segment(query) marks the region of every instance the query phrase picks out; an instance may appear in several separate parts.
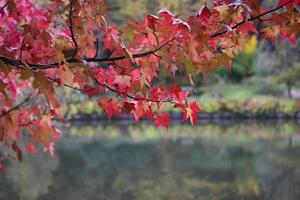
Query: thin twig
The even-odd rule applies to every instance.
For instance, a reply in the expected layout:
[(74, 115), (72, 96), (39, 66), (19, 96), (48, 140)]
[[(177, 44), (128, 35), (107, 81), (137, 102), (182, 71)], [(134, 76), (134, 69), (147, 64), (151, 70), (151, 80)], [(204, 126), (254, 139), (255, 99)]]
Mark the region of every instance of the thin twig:
[(162, 103), (160, 102), (169, 103), (175, 103), (174, 101), (170, 100), (166, 100), (162, 101), (150, 99), (151, 98), (141, 97), (137, 97), (129, 94), (125, 92), (120, 91), (113, 88), (106, 84), (101, 83), (96, 79), (95, 78), (95, 82), (99, 85), (110, 90), (111, 91), (120, 95), (125, 96), (131, 99), (139, 101), (145, 101), (157, 103)]
[(163, 58), (155, 53), (153, 53), (153, 55), (161, 59)]
[[(246, 20), (244, 20), (231, 27), (230, 26), (230, 30), (236, 29), (237, 28), (245, 23), (249, 21), (253, 21), (262, 17), (266, 15), (274, 12), (282, 8), (288, 4), (294, 1), (292, 0), (290, 0), (285, 3), (273, 9), (267, 11), (256, 16), (250, 18)], [(217, 33), (214, 34), (209, 37), (212, 38), (217, 37), (226, 33), (230, 31), (227, 28), (227, 30)]]
[(72, 58), (74, 59), (78, 51), (78, 46), (75, 36), (73, 26), (73, 18), (72, 20), (73, 14), (73, 6), (74, 0), (71, 0), (70, 3), (69, 18), (70, 24), (69, 28), (71, 33), (71, 37), (73, 42), (75, 46), (74, 52)]
[(8, 0), (2, 7), (2, 9), (3, 9), (7, 8), (5, 7), (8, 6)]
[[(84, 92), (89, 91), (94, 89), (96, 88), (82, 89), (66, 84), (63, 84), (63, 86), (67, 87), (80, 92)], [(49, 77), (47, 77), (47, 79), (55, 83), (57, 83), (53, 78)]]
[(159, 45), (159, 40), (157, 35), (154, 30), (153, 33), (156, 39), (157, 45), (158, 47)]
[(21, 63), (22, 61), (22, 53), (25, 39), (27, 37), (27, 33), (23, 38), (20, 49), (19, 60)]
[(31, 95), (30, 93), (26, 98), (19, 103), (12, 107), (6, 111), (5, 111), (0, 114), (0, 118), (8, 114), (13, 111), (18, 109), (25, 103), (30, 99)]
[(96, 52), (93, 58), (96, 59), (98, 55), (99, 47), (99, 40), (97, 37), (96, 42)]
[[(141, 97), (137, 97), (129, 94), (125, 92), (120, 91), (116, 89), (115, 89), (108, 85), (103, 83), (100, 83), (95, 77), (94, 81), (95, 79), (96, 84), (103, 87), (108, 89), (109, 90), (117, 94), (128, 97), (128, 98), (133, 99), (139, 101), (145, 101), (157, 103), (162, 103), (160, 102), (166, 103), (170, 103), (174, 104), (175, 102), (171, 100), (166, 100), (162, 101), (150, 99), (151, 98)], [(80, 92), (85, 92), (87, 91), (96, 89), (96, 87), (94, 87), (87, 89), (82, 89), (66, 84), (64, 84), (64, 86)], [(49, 80), (55, 82), (55, 80), (49, 77), (47, 77)]]

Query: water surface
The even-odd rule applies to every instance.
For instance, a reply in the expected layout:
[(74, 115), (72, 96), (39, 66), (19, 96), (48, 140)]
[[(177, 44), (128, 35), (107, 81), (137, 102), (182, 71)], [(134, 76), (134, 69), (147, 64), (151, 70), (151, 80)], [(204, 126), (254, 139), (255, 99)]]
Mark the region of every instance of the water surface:
[(56, 148), (56, 156), (52, 160), (48, 154), (40, 153), (34, 156), (26, 155), (22, 164), (15, 161), (6, 161), (6, 169), (0, 176), (0, 199), (43, 200), (99, 199), (108, 200), (120, 199), (159, 200), (167, 199), (178, 200), (200, 199), (207, 200), (300, 200), (300, 125), (292, 122), (280, 123), (270, 121), (262, 123), (245, 123), (205, 124), (194, 127), (186, 124), (174, 125), (167, 130), (163, 129), (158, 129), (149, 124), (129, 125), (118, 123), (103, 124), (99, 123), (91, 124), (74, 124), (69, 128), (64, 130), (64, 135)]

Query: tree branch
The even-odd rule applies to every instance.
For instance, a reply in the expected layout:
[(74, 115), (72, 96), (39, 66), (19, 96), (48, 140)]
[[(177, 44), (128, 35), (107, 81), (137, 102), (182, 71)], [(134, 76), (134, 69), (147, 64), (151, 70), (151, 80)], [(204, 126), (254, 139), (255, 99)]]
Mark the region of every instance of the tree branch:
[[(250, 19), (244, 20), (229, 28), (232, 30), (237, 28), (245, 23), (249, 21), (253, 21), (262, 17), (266, 15), (274, 12), (293, 2), (293, 0), (290, 0), (280, 6), (277, 7), (273, 9), (267, 11), (256, 16), (251, 17)], [(217, 33), (214, 34), (209, 37), (211, 38), (217, 37), (224, 34), (228, 32), (228, 30), (227, 30)]]
[[(100, 63), (104, 63), (113, 62), (121, 60), (128, 59), (128, 57), (124, 56), (115, 56), (117, 57), (95, 58), (77, 59), (73, 57), (74, 58), (67, 59), (66, 62), (71, 63), (93, 62)], [(256, 16), (250, 18), (250, 19), (242, 21), (231, 27), (231, 29), (235, 29), (245, 23), (249, 21), (253, 21), (260, 18), (261, 17), (276, 11), (282, 8), (293, 1), (294, 0), (290, 0), (285, 3), (273, 9), (267, 11)], [(140, 53), (134, 54), (131, 56), (134, 58), (139, 58), (148, 56), (154, 54), (170, 43), (172, 41), (176, 39), (177, 38), (172, 38), (172, 39), (163, 44), (157, 48), (156, 49)], [(27, 67), (28, 66), (33, 70), (39, 70), (46, 69), (55, 68), (59, 66), (59, 62), (55, 62), (53, 63), (45, 64), (41, 64), (27, 63)], [(1, 59), (4, 63), (13, 65), (18, 66), (24, 66), (24, 63), (21, 62), (15, 59), (6, 57), (0, 55), (0, 61)], [(75, 47), (75, 53), (77, 53), (77, 43), (73, 32), (73, 28), (71, 28), (71, 34)], [(223, 31), (212, 35), (209, 37), (212, 38), (217, 37), (228, 32), (228, 30)], [(73, 8), (73, 0), (71, 0), (71, 8), (70, 16), (72, 16)], [(73, 23), (71, 19), (71, 24), (73, 27)]]
[(113, 88), (106, 84), (101, 83), (96, 79), (95, 78), (95, 82), (99, 85), (108, 89), (111, 91), (120, 95), (122, 95), (131, 99), (139, 101), (145, 101), (157, 103), (162, 103), (160, 102), (169, 103), (175, 103), (174, 101), (170, 100), (166, 100), (162, 101), (150, 99), (151, 98), (141, 97), (137, 97), (129, 94), (125, 92), (120, 91)]
[(8, 5), (8, 1), (6, 1), (6, 2), (1, 8), (1, 9), (5, 9)]
[(72, 20), (73, 14), (73, 10), (74, 12), (73, 8), (74, 0), (70, 0), (70, 4), (69, 17), (70, 24), (69, 28), (71, 33), (71, 37), (75, 47), (74, 52), (72, 58), (74, 59), (78, 51), (78, 44), (75, 37), (73, 26), (73, 18)]
[(97, 37), (96, 42), (96, 50), (95, 54), (93, 58), (96, 59), (98, 55), (99, 47), (99, 40)]
[[(137, 97), (129, 94), (125, 92), (120, 91), (113, 88), (106, 84), (102, 83), (100, 83), (95, 77), (94, 81), (95, 79), (96, 84), (105, 88), (106, 88), (112, 92), (113, 92), (120, 95), (127, 97), (134, 100), (141, 101), (146, 101), (150, 102), (159, 103), (163, 102), (164, 103), (176, 103), (172, 100), (166, 100), (162, 101), (150, 99), (151, 98), (141, 97)], [(95, 89), (97, 88), (95, 87), (88, 89), (82, 89), (66, 84), (64, 84), (64, 86), (80, 92), (84, 92)], [(55, 82), (55, 80), (49, 77), (47, 77), (50, 81)]]
[[(90, 62), (105, 63), (110, 62), (114, 62), (119, 60), (128, 59), (128, 57), (124, 56), (116, 56), (116, 57), (96, 58), (91, 58), (81, 59), (71, 58), (66, 60), (67, 63), (75, 63)], [(173, 39), (169, 40), (157, 48), (156, 49), (145, 52), (134, 54), (133, 53), (132, 57), (135, 58), (145, 57), (153, 54), (160, 50), (167, 45), (172, 41), (176, 39), (175, 38), (171, 38)], [(56, 62), (55, 63), (45, 64), (39, 64), (27, 63), (27, 67), (28, 66), (33, 70), (49, 69), (58, 67), (60, 63)], [(3, 56), (0, 56), (0, 60), (1, 60), (5, 63), (13, 65), (25, 66), (23, 65), (25, 64), (17, 60)]]
[[(162, 103), (160, 102), (167, 103), (177, 103), (172, 100), (166, 100), (162, 101), (150, 99), (151, 98), (141, 97), (137, 97), (129, 94), (125, 92), (120, 91), (113, 88), (106, 84), (102, 83), (100, 83), (95, 77), (94, 82), (95, 80), (96, 84), (105, 88), (106, 88), (112, 92), (116, 93), (117, 94), (121, 95), (134, 100), (141, 101), (145, 101), (157, 103)], [(66, 84), (64, 84), (64, 86), (80, 92), (84, 92), (95, 89), (97, 88), (95, 87), (88, 89), (83, 89), (79, 88)], [(55, 80), (49, 77), (47, 77), (49, 81), (55, 82)]]

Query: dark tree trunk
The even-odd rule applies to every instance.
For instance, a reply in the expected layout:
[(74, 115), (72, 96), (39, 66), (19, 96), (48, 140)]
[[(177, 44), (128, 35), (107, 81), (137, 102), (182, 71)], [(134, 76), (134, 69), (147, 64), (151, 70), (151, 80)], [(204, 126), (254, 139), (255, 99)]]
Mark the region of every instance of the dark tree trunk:
[(293, 146), (293, 136), (290, 136), (288, 140), (288, 150), (291, 151)]
[(292, 86), (288, 81), (286, 84), (287, 88), (288, 96), (291, 100), (292, 97)]

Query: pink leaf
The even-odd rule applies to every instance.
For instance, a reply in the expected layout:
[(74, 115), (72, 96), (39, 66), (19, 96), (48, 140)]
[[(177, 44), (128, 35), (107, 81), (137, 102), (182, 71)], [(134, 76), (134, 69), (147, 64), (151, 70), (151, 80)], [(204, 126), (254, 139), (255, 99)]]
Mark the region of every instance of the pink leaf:
[(36, 150), (35, 146), (31, 144), (27, 144), (26, 147), (26, 151), (31, 154), (36, 154), (37, 151)]

